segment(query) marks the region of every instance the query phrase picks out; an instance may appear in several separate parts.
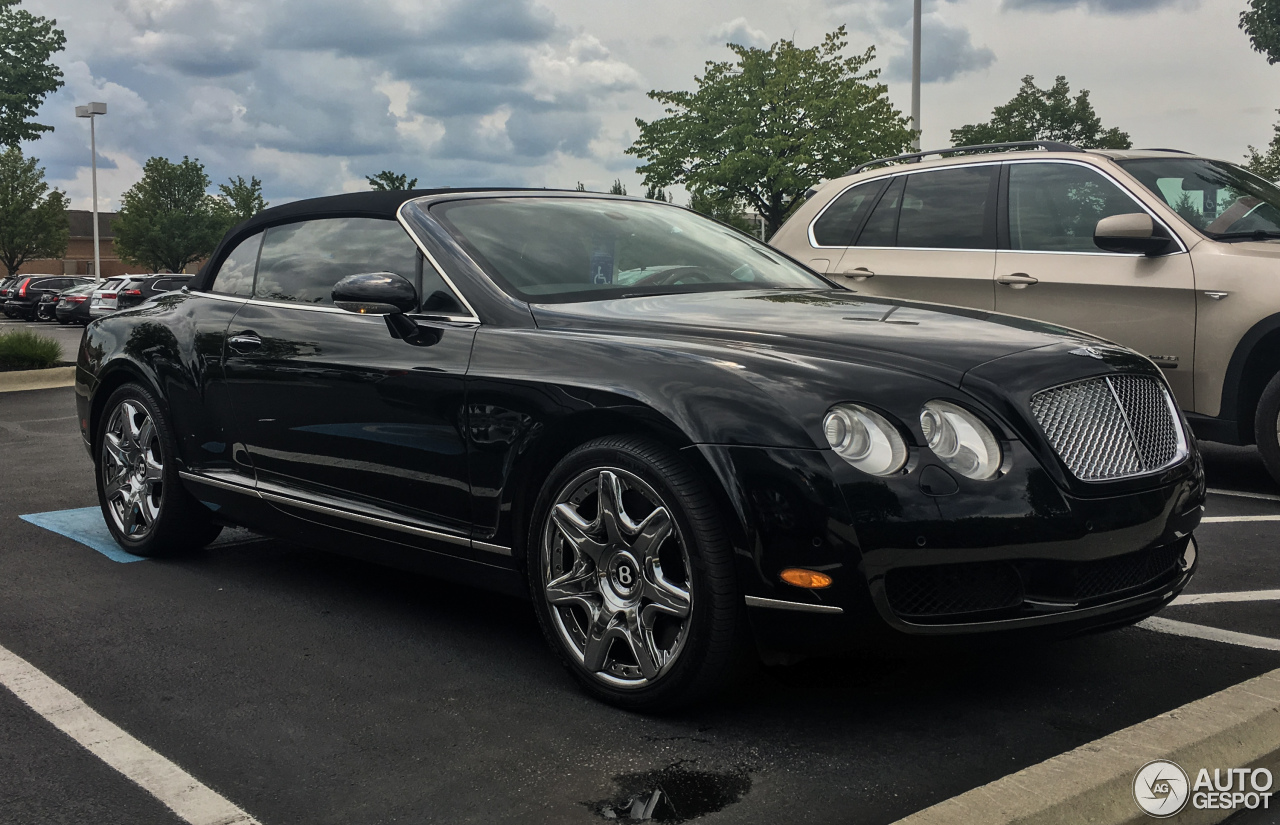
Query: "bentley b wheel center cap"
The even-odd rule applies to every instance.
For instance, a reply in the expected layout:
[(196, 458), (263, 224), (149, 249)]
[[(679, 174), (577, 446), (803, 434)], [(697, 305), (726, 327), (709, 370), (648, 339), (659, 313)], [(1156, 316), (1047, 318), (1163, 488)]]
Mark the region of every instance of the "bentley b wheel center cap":
[(619, 597), (626, 599), (631, 598), (637, 591), (640, 581), (639, 567), (634, 558), (626, 553), (617, 553), (609, 563), (607, 577), (612, 588)]

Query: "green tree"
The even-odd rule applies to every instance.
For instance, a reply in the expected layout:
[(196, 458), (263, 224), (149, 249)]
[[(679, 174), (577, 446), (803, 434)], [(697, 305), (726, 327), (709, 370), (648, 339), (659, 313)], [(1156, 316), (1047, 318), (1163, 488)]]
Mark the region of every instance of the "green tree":
[(842, 56), (848, 38), (843, 25), (813, 48), (802, 49), (784, 38), (766, 49), (727, 44), (736, 57), (734, 62), (707, 62), (704, 75), (695, 78), (697, 91), (650, 91), (649, 97), (663, 104), (667, 116), (651, 122), (637, 119), (640, 136), (627, 152), (647, 162), (637, 169), (647, 186), (659, 188), (677, 184), (715, 194), (718, 199), (737, 199), (760, 213), (772, 235), (811, 186), (823, 180), (844, 174), (861, 161), (898, 153), (909, 145), (914, 135), (905, 117), (888, 100), (886, 86), (876, 82), (880, 71), (867, 68), (874, 58), (874, 49), (849, 57)]
[(688, 205), (690, 209), (746, 232), (755, 235), (757, 230), (755, 224), (744, 217), (746, 208), (742, 199), (733, 197), (732, 195), (705, 189), (695, 189), (690, 192), (691, 198)]
[(399, 174), (388, 170), (385, 170), (374, 175), (365, 177), (372, 189), (378, 191), (402, 191), (414, 189), (418, 182), (417, 177), (411, 179), (405, 174)]
[(1239, 14), (1239, 26), (1249, 36), (1252, 48), (1265, 56), (1269, 64), (1280, 62), (1280, 0), (1249, 0), (1248, 7)]
[(228, 227), (228, 206), (223, 199), (206, 193), (211, 183), (200, 161), (184, 157), (181, 163), (174, 163), (162, 157), (152, 157), (144, 164), (143, 178), (122, 195), (120, 212), (114, 223), (115, 247), (123, 260), (156, 271), (181, 272), (188, 264), (208, 257)]
[(625, 185), (621, 182), (620, 178), (616, 178), (609, 190), (609, 194), (627, 196), (627, 191)]
[(24, 140), (34, 140), (44, 133), (53, 131), (54, 127), (32, 122), (44, 98), (64, 85), (62, 71), (51, 62), (52, 55), (65, 47), (65, 34), (56, 27), (56, 20), (37, 16), (19, 8), (20, 0), (0, 0), (0, 144), (10, 146)]
[(651, 200), (662, 202), (671, 202), (670, 195), (664, 189), (653, 186), (647, 186), (645, 194), (645, 198)]
[(265, 209), (269, 205), (263, 198), (261, 181), (252, 175), (247, 183), (241, 175), (228, 180), (228, 183), (218, 185), (221, 195), (228, 209), (232, 224), (249, 218)]
[(1280, 122), (1273, 127), (1273, 136), (1265, 151), (1261, 153), (1252, 145), (1247, 146), (1246, 168), (1255, 174), (1274, 182), (1280, 182)]
[(1116, 128), (1104, 129), (1090, 102), (1088, 90), (1082, 90), (1072, 99), (1066, 76), (1057, 76), (1054, 85), (1046, 90), (1035, 86), (1033, 75), (1022, 78), (1022, 86), (1010, 102), (994, 109), (990, 121), (951, 130), (952, 145), (957, 146), (1020, 141), (1051, 140), (1069, 143), (1084, 148), (1100, 148), (1123, 149), (1132, 147), (1129, 135)]
[(578, 181), (575, 188), (575, 191), (584, 192), (586, 191), (586, 186), (580, 181)]
[(30, 260), (61, 258), (67, 250), (68, 238), (67, 199), (63, 193), (55, 189), (51, 191), (44, 179), (44, 172), (35, 158), (25, 158), (18, 146), (11, 146), (0, 154), (0, 259), (10, 275), (15, 275), (23, 264)]

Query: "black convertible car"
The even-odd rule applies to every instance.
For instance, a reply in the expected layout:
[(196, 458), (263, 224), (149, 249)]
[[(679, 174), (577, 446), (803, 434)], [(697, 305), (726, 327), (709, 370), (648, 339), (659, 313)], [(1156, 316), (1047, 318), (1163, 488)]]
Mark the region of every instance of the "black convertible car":
[(446, 190), (339, 195), (269, 209), (232, 230), (190, 286), (90, 324), (76, 367), (79, 416), (108, 526), (124, 549), (147, 556), (200, 548), (231, 524), (500, 591), (530, 595), (546, 638), (587, 690), (623, 707), (658, 710), (707, 694), (746, 650), (827, 652), (955, 635), (1061, 635), (1130, 624), (1162, 608), (1188, 583), (1197, 562), (1194, 541), (1205, 492), (1200, 456), (1156, 366), (1136, 354), (1068, 330), (983, 312), (866, 297), (832, 284), (753, 238), (673, 205), (582, 193)]

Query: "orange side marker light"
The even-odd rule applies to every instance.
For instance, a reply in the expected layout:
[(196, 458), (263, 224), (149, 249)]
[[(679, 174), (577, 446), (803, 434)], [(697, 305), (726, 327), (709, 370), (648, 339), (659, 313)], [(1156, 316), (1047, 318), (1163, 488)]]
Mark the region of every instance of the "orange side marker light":
[(833, 585), (833, 578), (829, 575), (816, 571), (798, 568), (789, 568), (781, 571), (780, 578), (785, 582), (792, 585), (808, 589), (821, 589)]

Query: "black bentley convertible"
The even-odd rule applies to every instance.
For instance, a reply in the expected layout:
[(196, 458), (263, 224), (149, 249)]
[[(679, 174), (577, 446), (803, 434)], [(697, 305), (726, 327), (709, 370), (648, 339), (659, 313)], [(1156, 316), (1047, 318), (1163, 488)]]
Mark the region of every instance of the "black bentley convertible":
[(1160, 609), (1185, 587), (1197, 565), (1194, 540), (1205, 491), (1200, 458), (1158, 368), (1141, 356), (1068, 330), (990, 313), (861, 296), (824, 279), (748, 236), (673, 205), (582, 193), (448, 190), (340, 195), (269, 209), (232, 230), (190, 286), (90, 324), (78, 356), (78, 411), (107, 524), (123, 548), (141, 555), (174, 554), (204, 545), (229, 524), (531, 598), (547, 640), (589, 692), (626, 708), (657, 709), (704, 696), (745, 650), (826, 652), (952, 635), (1076, 633), (1130, 624)]

